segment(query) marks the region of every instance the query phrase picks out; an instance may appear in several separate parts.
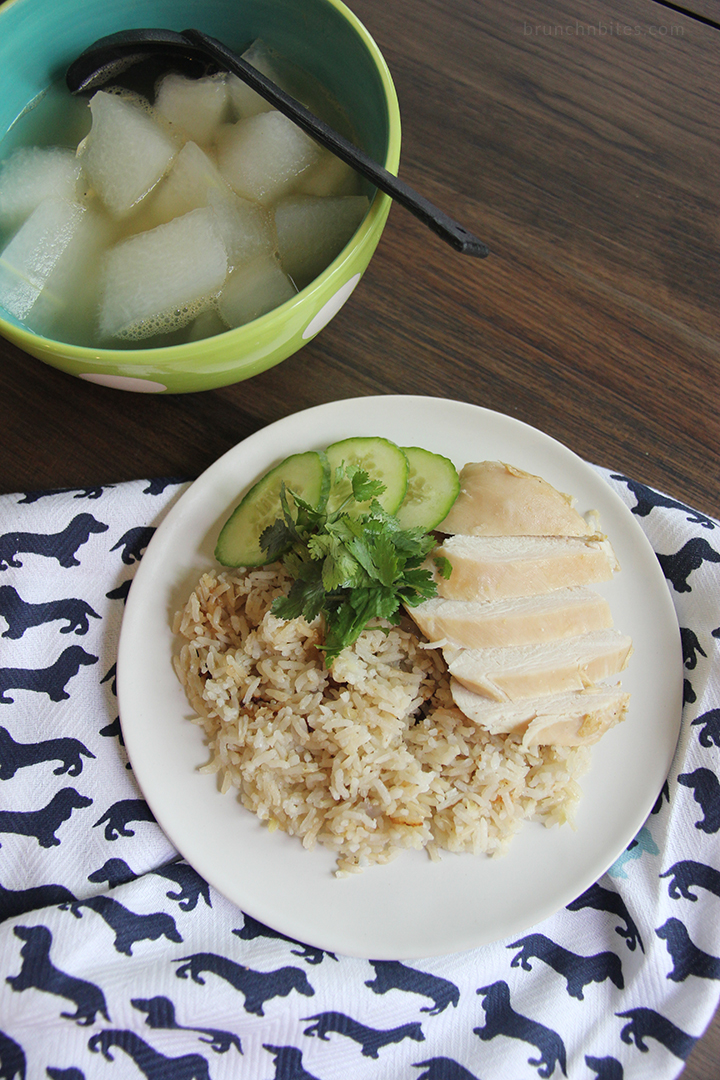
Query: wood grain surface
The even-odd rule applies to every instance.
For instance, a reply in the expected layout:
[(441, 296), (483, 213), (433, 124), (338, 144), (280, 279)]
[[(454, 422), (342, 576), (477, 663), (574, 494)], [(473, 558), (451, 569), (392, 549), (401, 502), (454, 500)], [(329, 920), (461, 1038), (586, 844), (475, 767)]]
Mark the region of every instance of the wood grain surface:
[[(351, 300), (319, 336), (284, 364), (236, 386), (190, 395), (131, 394), (89, 385), (42, 364), (0, 339), (0, 487), (4, 492), (109, 483), (146, 476), (195, 477), (230, 447), (265, 425), (305, 407), (342, 398), (389, 393), (411, 393), (461, 399), (512, 415), (554, 436), (590, 461), (622, 471), (714, 516), (720, 516), (720, 311), (720, 29), (718, 0), (691, 0), (675, 6), (640, 0), (616, 4), (578, 0), (351, 0), (350, 5), (380, 44), (395, 80), (403, 119), (402, 177), (490, 244), (491, 257), (475, 261), (455, 253), (400, 207), (394, 207), (375, 257)], [(716, 1021), (690, 1057), (683, 1080), (716, 1080), (720, 1073), (720, 1024)]]

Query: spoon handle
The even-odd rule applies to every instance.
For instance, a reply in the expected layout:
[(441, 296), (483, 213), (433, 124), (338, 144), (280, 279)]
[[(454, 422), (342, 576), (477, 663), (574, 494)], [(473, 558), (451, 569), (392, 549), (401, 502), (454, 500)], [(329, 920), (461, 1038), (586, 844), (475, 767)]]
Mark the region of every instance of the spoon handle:
[(191, 43), (199, 46), (225, 69), (235, 74), (318, 142), (411, 212), (440, 237), (461, 253), (483, 258), (489, 254), (487, 246), (469, 231), (380, 165), (268, 79), (260, 72), (217, 40), (195, 29), (182, 31), (182, 36)]

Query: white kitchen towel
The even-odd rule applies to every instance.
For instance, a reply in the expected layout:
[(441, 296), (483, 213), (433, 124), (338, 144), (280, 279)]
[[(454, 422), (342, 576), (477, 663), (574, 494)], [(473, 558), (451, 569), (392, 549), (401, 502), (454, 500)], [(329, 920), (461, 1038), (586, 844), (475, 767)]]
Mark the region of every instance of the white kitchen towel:
[(619, 474), (600, 470), (636, 516), (657, 554), (678, 614), (685, 664), (683, 732), (671, 775), (641, 831), (607, 874), (572, 903), (523, 935), (463, 953), (413, 962), (372, 961), (334, 955), (284, 938), (249, 917), (215, 891), (180, 857), (154, 820), (135, 782), (122, 742), (114, 685), (117, 646), (125, 599), (138, 563), (160, 520), (188, 485), (175, 480), (148, 480), (90, 489), (0, 496), (0, 1078), (4, 1080), (149, 1078), (167, 1080), (524, 1080), (564, 1076), (578, 1080), (662, 1080), (676, 1076), (717, 1008), (720, 992), (720, 523)]

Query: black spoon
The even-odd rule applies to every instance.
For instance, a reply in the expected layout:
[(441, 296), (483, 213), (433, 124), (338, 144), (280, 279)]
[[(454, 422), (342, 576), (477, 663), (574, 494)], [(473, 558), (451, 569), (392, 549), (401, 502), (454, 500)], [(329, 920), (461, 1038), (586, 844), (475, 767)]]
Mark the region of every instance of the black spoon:
[(129, 68), (148, 59), (159, 59), (195, 75), (219, 70), (232, 72), (313, 138), (412, 213), (444, 240), (461, 253), (483, 258), (489, 254), (487, 246), (461, 225), (449, 217), (321, 120), (251, 65), (215, 39), (195, 29), (178, 32), (160, 29), (132, 29), (101, 38), (81, 54), (67, 69), (66, 83), (72, 94), (90, 93), (115, 80)]

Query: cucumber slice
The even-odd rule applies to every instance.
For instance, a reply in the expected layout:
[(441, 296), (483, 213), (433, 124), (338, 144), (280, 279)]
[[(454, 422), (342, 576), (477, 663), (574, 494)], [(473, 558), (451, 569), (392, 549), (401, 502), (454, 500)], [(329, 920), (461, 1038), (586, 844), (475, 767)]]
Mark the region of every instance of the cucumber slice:
[(402, 528), (420, 527), (429, 532), (447, 516), (460, 491), (460, 480), (454, 464), (447, 458), (418, 447), (402, 447), (409, 463), (409, 477), (406, 495), (396, 514)]
[(260, 536), (281, 514), (280, 492), (282, 484), (315, 507), (323, 505), (327, 499), (330, 486), (330, 469), (325, 455), (314, 450), (289, 456), (266, 474), (248, 491), (221, 529), (215, 550), (215, 558), (224, 566), (259, 567), (268, 561), (260, 544)]
[[(394, 514), (403, 501), (407, 487), (409, 468), (406, 456), (395, 443), (380, 437), (352, 437), (331, 444), (326, 451), (331, 471), (331, 487), (328, 502), (328, 514), (337, 510), (351, 493), (351, 485), (347, 477), (336, 482), (335, 471), (339, 465), (356, 465), (367, 471), (370, 478), (382, 481), (386, 490), (377, 498), (380, 505), (389, 513)], [(355, 516), (368, 510), (369, 502), (361, 503), (350, 502), (347, 509), (348, 513)]]

